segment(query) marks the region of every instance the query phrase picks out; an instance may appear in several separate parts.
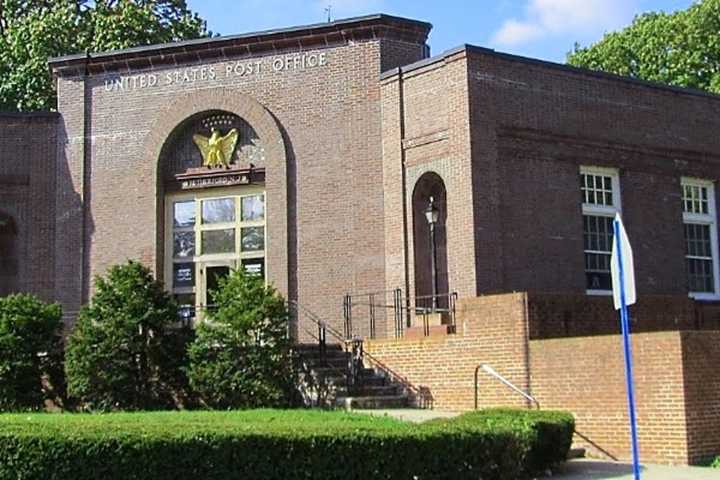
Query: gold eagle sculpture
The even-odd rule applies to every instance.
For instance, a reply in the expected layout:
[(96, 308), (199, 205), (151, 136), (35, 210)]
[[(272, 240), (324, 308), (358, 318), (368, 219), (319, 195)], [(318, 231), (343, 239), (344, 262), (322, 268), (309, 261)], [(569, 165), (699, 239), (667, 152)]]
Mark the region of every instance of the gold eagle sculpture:
[(236, 128), (231, 129), (225, 136), (222, 137), (218, 129), (212, 128), (210, 138), (197, 134), (193, 135), (193, 140), (199, 149), (203, 159), (203, 165), (209, 168), (220, 167), (228, 168), (240, 134)]

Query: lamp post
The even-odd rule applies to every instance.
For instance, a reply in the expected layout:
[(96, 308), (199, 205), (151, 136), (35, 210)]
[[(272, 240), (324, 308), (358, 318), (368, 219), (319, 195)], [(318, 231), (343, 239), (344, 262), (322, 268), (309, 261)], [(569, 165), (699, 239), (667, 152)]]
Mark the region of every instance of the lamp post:
[(438, 283), (437, 282), (437, 259), (435, 233), (435, 226), (439, 218), (439, 211), (434, 204), (434, 199), (431, 195), (428, 206), (424, 211), (426, 219), (429, 225), (431, 256), (432, 295), (432, 311), (434, 312), (437, 308)]

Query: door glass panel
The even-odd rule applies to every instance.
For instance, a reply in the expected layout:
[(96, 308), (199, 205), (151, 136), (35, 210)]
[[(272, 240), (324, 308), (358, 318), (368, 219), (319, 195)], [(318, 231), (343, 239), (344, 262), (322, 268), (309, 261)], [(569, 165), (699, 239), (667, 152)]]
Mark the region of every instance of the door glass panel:
[(264, 195), (255, 195), (253, 196), (244, 197), (241, 199), (242, 207), (242, 221), (259, 221), (264, 219), (265, 211)]
[(190, 262), (185, 263), (175, 263), (173, 266), (173, 284), (174, 288), (182, 288), (193, 287), (195, 286), (194, 277), (194, 264)]
[(173, 254), (175, 258), (185, 258), (194, 256), (195, 252), (195, 231), (180, 231), (174, 233), (174, 243)]
[(174, 203), (173, 222), (175, 227), (192, 227), (195, 223), (195, 202), (192, 200), (189, 201), (177, 202)]
[(264, 258), (253, 258), (251, 259), (242, 259), (242, 265), (244, 270), (248, 275), (264, 277)]
[(220, 280), (227, 277), (230, 272), (230, 266), (214, 266), (206, 268), (206, 281), (207, 303), (208, 308), (216, 305), (216, 292), (220, 285)]
[(245, 227), (241, 229), (241, 235), (242, 251), (260, 251), (264, 250), (264, 227)]
[(195, 316), (195, 294), (176, 294), (174, 296), (176, 303), (178, 307), (178, 314), (181, 320), (186, 321), (191, 321)]
[(202, 202), (202, 218), (203, 224), (223, 223), (234, 222), (235, 220), (235, 198), (222, 198), (218, 199), (206, 200)]
[(202, 244), (203, 254), (231, 253), (235, 252), (235, 229), (224, 229), (220, 230), (207, 230), (202, 232)]

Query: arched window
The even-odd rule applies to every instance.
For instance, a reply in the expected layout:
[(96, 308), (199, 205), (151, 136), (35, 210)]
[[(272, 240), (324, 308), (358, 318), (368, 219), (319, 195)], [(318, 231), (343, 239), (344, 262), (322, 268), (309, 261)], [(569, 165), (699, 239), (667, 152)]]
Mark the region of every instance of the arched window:
[[(449, 294), (446, 223), (447, 213), (446, 190), (442, 178), (434, 172), (427, 172), (420, 177), (415, 186), (412, 197), (413, 223), (415, 287), (416, 298), (428, 297), (433, 294), (434, 289), (438, 295)], [(432, 197), (432, 208), (437, 210), (434, 226), (434, 239), (431, 235), (430, 226), (427, 216), (427, 211), (431, 203)], [(435, 289), (433, 287), (433, 262), (432, 258), (433, 246), (433, 239), (435, 252)]]
[(4, 296), (16, 291), (17, 287), (16, 285), (18, 268), (17, 253), (17, 227), (13, 217), (6, 213), (0, 211), (0, 296)]

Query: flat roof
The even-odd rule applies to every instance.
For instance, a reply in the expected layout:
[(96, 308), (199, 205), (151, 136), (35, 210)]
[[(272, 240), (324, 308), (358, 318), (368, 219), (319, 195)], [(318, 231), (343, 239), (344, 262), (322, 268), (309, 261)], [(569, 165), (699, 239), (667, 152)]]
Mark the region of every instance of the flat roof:
[(395, 68), (382, 73), (381, 80), (389, 79), (401, 73), (411, 72), (444, 60), (461, 52), (478, 53), (505, 59), (511, 61), (544, 67), (581, 75), (614, 81), (618, 81), (671, 92), (705, 97), (720, 101), (720, 95), (698, 89), (669, 85), (628, 76), (621, 75), (564, 64), (497, 51), (493, 49), (469, 44), (463, 44), (445, 51), (439, 54), (413, 63), (405, 66)]
[[(165, 57), (178, 54), (190, 57), (194, 54), (196, 58), (215, 57), (219, 55), (202, 55), (209, 50), (219, 50), (228, 48), (264, 44), (271, 44), (271, 47), (262, 50), (278, 50), (292, 46), (299, 47), (306, 45), (330, 44), (328, 36), (336, 40), (353, 37), (352, 31), (376, 27), (405, 31), (409, 39), (425, 42), (432, 27), (431, 23), (384, 14), (372, 14), (327, 22), (232, 35), (209, 37), (109, 51), (92, 53), (79, 53), (49, 58), (48, 62), (51, 68), (58, 69), (80, 65), (104, 63), (108, 64), (151, 57)], [(381, 31), (365, 32), (366, 37), (381, 35)], [(251, 53), (251, 47), (241, 50)]]

